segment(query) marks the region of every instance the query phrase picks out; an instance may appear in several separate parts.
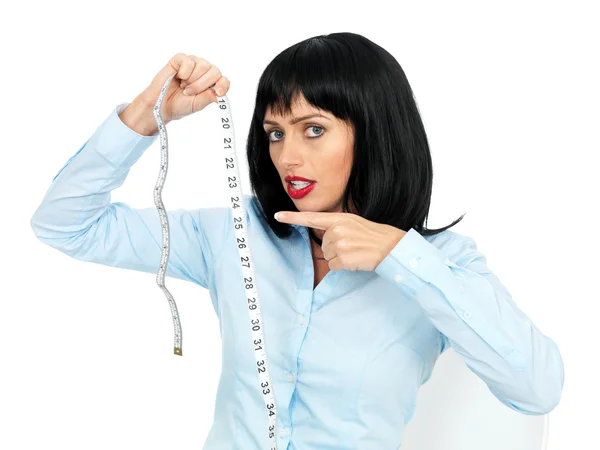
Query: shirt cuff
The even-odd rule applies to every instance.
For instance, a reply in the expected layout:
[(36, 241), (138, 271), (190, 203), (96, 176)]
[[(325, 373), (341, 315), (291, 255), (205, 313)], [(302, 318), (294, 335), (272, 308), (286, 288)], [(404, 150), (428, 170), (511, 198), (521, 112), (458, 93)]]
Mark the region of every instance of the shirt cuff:
[(438, 248), (432, 245), (414, 229), (410, 228), (386, 257), (376, 268), (375, 272), (385, 279), (395, 284), (410, 297), (414, 297), (431, 279), (435, 279), (436, 274), (445, 269), (440, 265), (440, 261), (444, 261), (445, 257)]
[(133, 130), (123, 123), (119, 116), (127, 107), (131, 103), (121, 103), (110, 114), (97, 129), (89, 141), (88, 145), (93, 148), (116, 167), (131, 167), (154, 142), (159, 137), (159, 131), (150, 136), (145, 136), (140, 134)]

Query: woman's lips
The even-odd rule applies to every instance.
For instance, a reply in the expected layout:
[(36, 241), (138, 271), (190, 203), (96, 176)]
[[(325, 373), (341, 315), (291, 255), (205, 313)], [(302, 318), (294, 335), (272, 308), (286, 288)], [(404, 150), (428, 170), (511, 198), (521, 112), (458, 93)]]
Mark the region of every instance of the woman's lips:
[(317, 182), (314, 182), (309, 185), (303, 188), (299, 189), (295, 189), (292, 184), (293, 183), (288, 183), (288, 193), (292, 198), (297, 199), (303, 198), (305, 196), (312, 191), (316, 183)]

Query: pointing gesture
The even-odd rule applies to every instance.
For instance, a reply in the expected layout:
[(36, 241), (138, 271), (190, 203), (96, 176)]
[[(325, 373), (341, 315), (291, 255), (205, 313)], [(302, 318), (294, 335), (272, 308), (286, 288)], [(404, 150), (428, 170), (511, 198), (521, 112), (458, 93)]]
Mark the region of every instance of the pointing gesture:
[(345, 213), (280, 211), (275, 215), (275, 219), (283, 223), (295, 224), (325, 231), (322, 241), (323, 256), (329, 261), (329, 268), (334, 271), (345, 270), (354, 270), (373, 271), (382, 262), (407, 232), (390, 225), (373, 222), (352, 213)]

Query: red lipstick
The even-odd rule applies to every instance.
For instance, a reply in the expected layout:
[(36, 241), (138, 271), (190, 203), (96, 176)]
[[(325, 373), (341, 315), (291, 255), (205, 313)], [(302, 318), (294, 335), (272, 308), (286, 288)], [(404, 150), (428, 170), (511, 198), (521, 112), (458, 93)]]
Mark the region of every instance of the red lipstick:
[[(288, 186), (287, 190), (289, 195), (294, 199), (298, 199), (302, 198), (312, 191), (314, 187), (316, 182), (314, 180), (310, 180), (302, 177), (296, 176), (286, 176), (284, 181), (288, 182)], [(290, 181), (308, 182), (312, 183), (300, 189), (296, 189)]]
[(308, 179), (298, 176), (286, 176), (285, 179), (286, 182), (295, 181), (309, 182), (313, 182), (316, 180), (312, 180)]
[(291, 183), (288, 183), (288, 193), (292, 198), (297, 199), (298, 199), (302, 198), (312, 191), (315, 185), (315, 183), (314, 182), (309, 185), (303, 188), (299, 189), (295, 189)]

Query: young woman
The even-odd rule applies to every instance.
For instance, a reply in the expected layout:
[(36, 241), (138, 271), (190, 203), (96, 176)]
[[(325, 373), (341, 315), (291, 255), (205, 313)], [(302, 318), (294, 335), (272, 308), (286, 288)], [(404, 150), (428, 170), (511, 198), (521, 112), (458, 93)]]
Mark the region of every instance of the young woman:
[[(246, 148), (253, 196), (244, 195), (249, 237), (264, 324), (266, 352), (277, 409), (278, 449), (398, 449), (406, 424), (413, 415), (418, 388), (430, 378), (437, 359), (450, 345), (504, 405), (525, 414), (546, 414), (558, 404), (564, 380), (563, 362), (556, 344), (536, 328), (490, 269), (473, 239), (448, 230), (462, 218), (443, 228), (430, 230), (424, 226), (429, 212), (433, 175), (427, 136), (410, 86), (400, 65), (387, 51), (359, 34), (336, 33), (308, 38), (278, 54), (261, 75)], [(79, 260), (156, 274), (161, 254), (161, 227), (155, 207), (136, 209), (122, 202), (110, 203), (111, 191), (123, 184), (131, 167), (159, 136), (152, 111), (167, 77), (175, 75), (162, 105), (165, 124), (201, 110), (229, 90), (229, 80), (213, 65), (201, 58), (177, 53), (133, 102), (119, 105), (56, 176), (30, 224), (41, 241)], [(223, 362), (213, 424), (204, 448), (269, 449), (266, 412), (257, 372), (241, 268), (230, 207), (168, 211), (172, 247), (166, 276), (190, 281), (209, 290), (221, 330)], [(287, 216), (276, 220), (274, 213), (287, 210)]]

